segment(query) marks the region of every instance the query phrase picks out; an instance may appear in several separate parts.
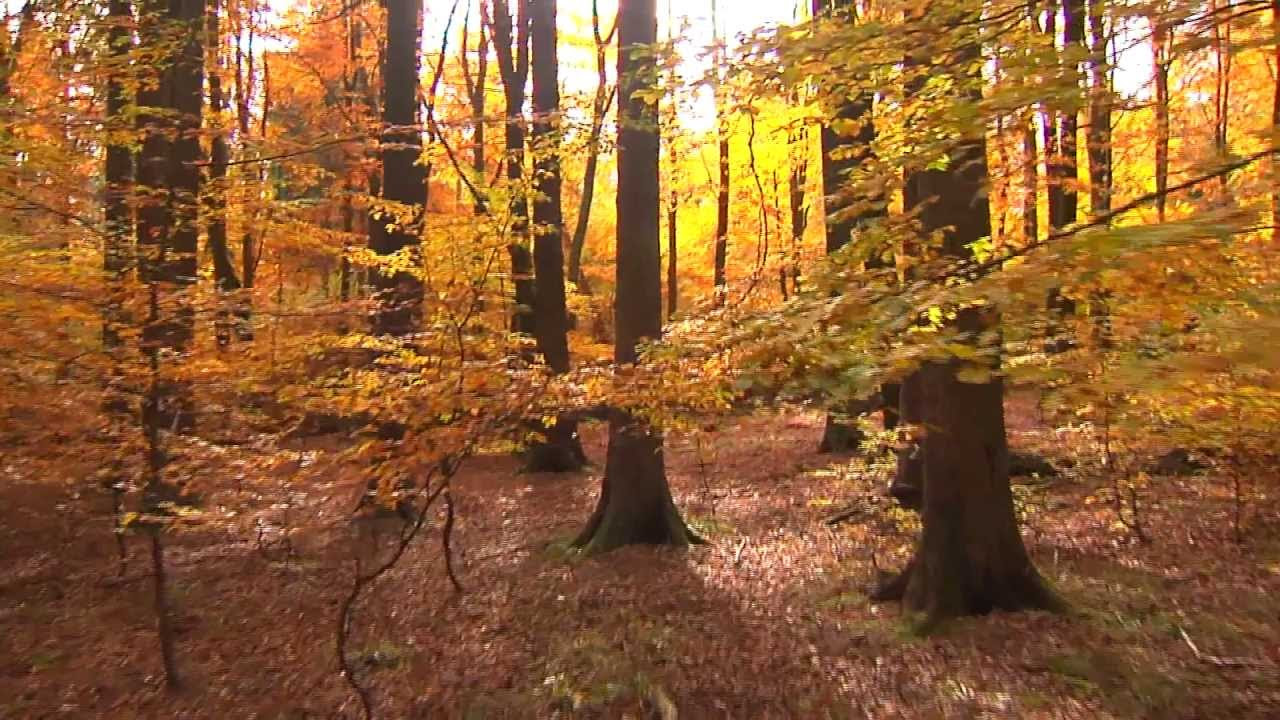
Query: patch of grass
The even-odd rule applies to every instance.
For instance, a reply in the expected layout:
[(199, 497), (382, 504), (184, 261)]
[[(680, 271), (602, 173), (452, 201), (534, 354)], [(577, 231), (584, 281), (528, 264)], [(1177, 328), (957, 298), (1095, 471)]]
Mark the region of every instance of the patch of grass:
[(367, 647), (354, 654), (352, 658), (354, 664), (363, 666), (370, 670), (378, 670), (393, 669), (401, 666), (410, 658), (412, 650), (387, 641), (383, 641), (377, 644)]
[(685, 518), (688, 526), (698, 535), (704, 538), (736, 534), (737, 530), (734, 526), (722, 519), (711, 515), (690, 515)]
[(1097, 648), (1082, 648), (1049, 657), (1046, 661), (1046, 668), (1080, 690), (1098, 695), (1107, 705), (1120, 714), (1142, 717), (1159, 717), (1185, 701), (1187, 685), (1180, 679), (1162, 672), (1149, 659), (1138, 662), (1111, 649)]
[(41, 650), (32, 654), (28, 659), (31, 672), (36, 673), (51, 669), (57, 667), (63, 658), (62, 654), (56, 651), (46, 650)]
[(572, 545), (577, 536), (569, 535), (555, 538), (543, 546), (542, 553), (545, 559), (559, 563), (573, 563), (579, 561), (583, 556), (581, 549)]

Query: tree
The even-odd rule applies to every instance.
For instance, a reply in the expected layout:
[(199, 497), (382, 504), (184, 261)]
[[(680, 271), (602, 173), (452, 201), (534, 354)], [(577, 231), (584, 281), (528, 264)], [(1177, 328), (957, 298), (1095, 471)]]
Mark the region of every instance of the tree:
[[(862, 163), (870, 159), (876, 131), (871, 118), (873, 98), (870, 92), (860, 88), (835, 88), (836, 92), (846, 95), (834, 109), (832, 122), (824, 123), (821, 132), (822, 158), (822, 185), (825, 198), (825, 233), (827, 254), (836, 253), (850, 243), (858, 229), (885, 213), (878, 201), (871, 207), (853, 211), (841, 206), (845, 183), (849, 182), (849, 175)], [(829, 414), (826, 420), (818, 451), (838, 453), (856, 450), (864, 439), (856, 424)], [(855, 22), (855, 9), (851, 0), (814, 0), (814, 17), (833, 17), (846, 22)], [(844, 415), (855, 418), (873, 408), (868, 402), (846, 403)], [(882, 267), (883, 263), (877, 254), (868, 259), (868, 267)], [(851, 138), (841, 133), (841, 127), (854, 127), (858, 130)]]
[(1089, 166), (1091, 215), (1098, 217), (1111, 210), (1112, 178), (1112, 86), (1108, 55), (1110, 36), (1105, 24), (1106, 0), (1091, 0), (1088, 13), (1088, 25), (1091, 45), (1088, 64), (1090, 80), (1089, 113), (1089, 125), (1087, 140)]
[[(476, 71), (472, 74), (468, 45), (470, 6), (464, 19), (459, 57), (463, 72), (467, 99), (471, 109), (472, 149), (472, 170), (476, 178), (482, 180), (485, 176), (487, 167), (486, 152), (486, 99), (488, 76), (489, 38), (483, 18), (480, 25), (477, 49)], [(486, 214), (488, 210), (485, 197), (475, 196), (473, 204), (476, 215)]]
[[(919, 452), (919, 466), (922, 477), (922, 534), (912, 560), (901, 574), (876, 592), (877, 599), (901, 599), (909, 609), (923, 613), (929, 623), (960, 615), (984, 613), (994, 609), (1055, 608), (1060, 605), (1030, 561), (1019, 532), (1009, 481), (1009, 455), (1004, 423), (1003, 382), (999, 375), (999, 317), (991, 308), (977, 305), (957, 308), (953, 328), (959, 340), (972, 348), (966, 355), (993, 360), (926, 361), (903, 390), (905, 407), (907, 394), (924, 434)], [(909, 178), (910, 194), (918, 204), (922, 231), (943, 233), (943, 255), (962, 261), (970, 255), (969, 244), (990, 235), (990, 212), (984, 187), (988, 179), (985, 133), (971, 129), (954, 144), (944, 168), (915, 169)], [(949, 75), (954, 83), (975, 82), (975, 78), (941, 68), (975, 68), (979, 50), (973, 42), (963, 46), (946, 62), (933, 65), (930, 73)], [(965, 95), (971, 103), (981, 98), (976, 86)]]
[[(219, 19), (220, 10), (218, 1), (214, 0), (208, 8), (207, 33), (213, 46), (208, 49), (213, 61), (208, 77), (209, 107), (213, 121), (219, 125), (212, 132), (209, 173), (211, 184), (208, 194), (207, 223), (207, 244), (213, 261), (215, 286), (219, 292), (237, 291), (242, 287), (228, 246), (227, 227), (227, 198), (228, 164), (230, 160), (230, 149), (225, 131), (221, 128), (222, 114), (227, 107), (222, 85), (223, 65), (221, 43), (222, 36)], [(224, 312), (219, 312), (217, 339), (220, 345), (229, 344), (230, 338)]]
[(517, 11), (514, 24), (508, 0), (493, 0), (493, 14), (491, 31), (505, 92), (506, 112), (505, 138), (506, 152), (504, 160), (510, 200), (510, 240), (508, 244), (515, 305), (511, 328), (515, 333), (530, 334), (534, 332), (533, 308), (536, 301), (533, 258), (527, 246), (528, 222), (528, 205), (524, 179), (525, 149), (525, 125), (524, 108), (529, 70), (529, 0), (517, 0)]
[[(659, 337), (662, 329), (658, 115), (656, 104), (646, 98), (655, 77), (655, 60), (645, 49), (656, 42), (656, 0), (620, 0), (618, 24), (619, 132), (618, 162), (615, 362), (623, 365), (637, 362), (639, 343)], [(611, 418), (605, 475), (597, 508), (574, 544), (588, 552), (603, 552), (628, 544), (663, 544), (683, 546), (695, 540), (675, 506), (665, 474), (662, 434), (634, 415), (617, 410)]]
[(577, 285), (578, 290), (587, 295), (590, 291), (589, 284), (582, 270), (582, 259), (592, 208), (604, 122), (617, 91), (616, 86), (609, 85), (607, 75), (607, 48), (612, 42), (617, 29), (616, 19), (607, 34), (602, 35), (598, 4), (598, 0), (592, 0), (592, 27), (597, 75), (597, 84), (592, 106), (592, 123), (588, 139), (586, 164), (583, 176), (581, 198), (578, 215), (570, 245), (568, 279)]
[(133, 12), (128, 0), (110, 0), (108, 7), (108, 16), (111, 22), (106, 39), (110, 64), (106, 92), (106, 125), (115, 140), (106, 147), (104, 171), (105, 191), (104, 213), (106, 234), (103, 256), (105, 272), (112, 287), (112, 296), (104, 320), (103, 344), (112, 348), (119, 344), (119, 325), (123, 320), (123, 299), (118, 286), (132, 268), (132, 246), (133, 218), (130, 203), (134, 173), (133, 156), (123, 135), (126, 130), (126, 111), (129, 104), (126, 79), (128, 57), (132, 46), (131, 25), (133, 21)]
[(1154, 105), (1155, 119), (1155, 178), (1157, 215), (1160, 222), (1165, 222), (1166, 216), (1169, 169), (1170, 133), (1170, 106), (1169, 81), (1172, 64), (1173, 27), (1162, 13), (1149, 18), (1152, 28), (1151, 39), (1155, 93)]
[[(383, 123), (381, 146), (383, 200), (395, 206), (381, 218), (381, 228), (370, 237), (371, 249), (384, 257), (408, 251), (414, 265), (421, 261), (415, 253), (420, 241), (418, 229), (426, 198), (426, 175), (420, 160), (422, 146), (419, 111), (419, 60), (421, 41), (421, 3), (414, 0), (388, 0), (386, 16), (387, 43), (385, 54)], [(411, 272), (402, 270), (389, 272), (380, 270), (376, 275), (375, 284), (381, 294), (373, 324), (375, 333), (404, 336), (414, 332), (421, 319), (423, 293), (422, 282)]]
[[(556, 374), (568, 373), (570, 366), (563, 246), (564, 226), (561, 199), (562, 180), (560, 158), (560, 107), (556, 21), (557, 17), (557, 0), (530, 0), (534, 119), (531, 137), (536, 150), (533, 217), (536, 302), (534, 308), (535, 334), (538, 348), (548, 366)], [(564, 472), (580, 469), (586, 459), (576, 432), (576, 421), (561, 415), (545, 434), (545, 442), (538, 442), (530, 449), (529, 470)]]
[(717, 1), (711, 0), (711, 20), (713, 27), (713, 74), (712, 87), (716, 113), (718, 164), (717, 208), (714, 244), (713, 277), (714, 290), (717, 305), (723, 304), (727, 298), (727, 269), (731, 182), (731, 164), (728, 126), (729, 118), (726, 106), (727, 100), (723, 95), (723, 82), (724, 44), (720, 29)]

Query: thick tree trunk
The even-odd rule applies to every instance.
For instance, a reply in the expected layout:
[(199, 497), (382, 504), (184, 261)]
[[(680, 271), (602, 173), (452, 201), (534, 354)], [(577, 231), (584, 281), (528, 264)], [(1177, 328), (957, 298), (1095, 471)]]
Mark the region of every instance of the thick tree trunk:
[[(1003, 414), (1003, 383), (998, 377), (984, 383), (967, 383), (956, 378), (961, 362), (927, 363), (919, 372), (923, 425), (929, 429), (921, 450), (924, 479), (922, 536), (907, 573), (902, 599), (907, 608), (924, 614), (929, 622), (994, 610), (1055, 609), (1060, 604), (1030, 561), (1019, 534), (1008, 477), (1008, 457)], [(979, 333), (993, 322), (974, 308), (961, 311), (960, 328)]]
[[(535, 163), (535, 197), (533, 217), (535, 231), (534, 252), (536, 296), (535, 311), (535, 332), (538, 349), (553, 372), (557, 374), (567, 373), (570, 368), (563, 246), (564, 226), (561, 201), (560, 126), (560, 108), (556, 20), (558, 0), (530, 0), (534, 119), (533, 130), (534, 146), (540, 151)], [(542, 441), (530, 448), (528, 469), (532, 471), (567, 472), (579, 470), (586, 459), (572, 418), (561, 415)]]
[[(958, 375), (965, 365), (959, 360), (926, 363), (905, 383), (902, 392), (903, 421), (914, 422), (922, 436), (915, 458), (905, 457), (900, 470), (909, 477), (913, 458), (919, 461), (923, 532), (914, 556), (901, 576), (879, 590), (878, 599), (902, 599), (907, 608), (924, 613), (928, 624), (959, 615), (987, 612), (994, 609), (1055, 608), (1060, 606), (1031, 563), (1018, 530), (1009, 483), (1002, 382), (997, 362), (983, 369), (992, 374), (983, 382), (963, 382)], [(960, 260), (969, 256), (968, 244), (990, 234), (990, 212), (984, 188), (988, 181), (985, 134), (978, 134), (957, 144), (945, 169), (918, 170), (908, 180), (910, 202), (919, 203), (923, 231), (944, 231), (943, 254)], [(982, 307), (961, 308), (954, 328), (974, 347), (998, 332), (998, 315)], [(956, 68), (972, 67), (979, 51), (976, 44), (963, 48), (946, 66)], [(974, 79), (960, 76), (958, 83)]]
[[(620, 81), (617, 214), (616, 301), (615, 361), (620, 364), (635, 363), (638, 342), (660, 336), (662, 325), (661, 268), (659, 228), (659, 149), (656, 105), (646, 102), (642, 95), (653, 86), (654, 57), (633, 52), (637, 46), (648, 47), (656, 41), (656, 0), (620, 0), (618, 74)], [(677, 512), (665, 476), (662, 437), (637, 419), (616, 413), (610, 422), (610, 437), (604, 482), (597, 509), (575, 544), (589, 552), (600, 552), (635, 543), (685, 545), (694, 539)]]
[[(423, 166), (418, 162), (422, 146), (418, 97), (421, 36), (420, 18), (421, 3), (414, 0), (387, 0), (387, 40), (384, 79), (384, 95), (382, 147), (382, 192), (385, 199), (405, 206), (410, 216), (397, 222), (382, 219), (383, 229), (371, 237), (372, 249), (380, 255), (391, 255), (409, 249), (416, 249), (420, 242), (418, 229), (425, 203), (426, 179)], [(379, 271), (374, 282), (379, 292), (379, 304), (374, 316), (374, 333), (404, 336), (415, 331), (421, 320), (423, 292), (421, 280), (409, 272), (388, 273)]]

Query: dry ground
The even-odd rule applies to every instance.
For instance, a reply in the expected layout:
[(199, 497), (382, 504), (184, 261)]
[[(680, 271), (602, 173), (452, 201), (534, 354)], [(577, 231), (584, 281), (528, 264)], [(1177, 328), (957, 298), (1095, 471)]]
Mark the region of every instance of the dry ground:
[[(599, 477), (521, 475), (509, 456), (473, 459), (456, 482), (459, 518), (454, 540), (464, 595), (455, 594), (444, 576), (437, 524), (359, 604), (351, 650), (382, 718), (659, 717), (668, 700), (682, 718), (1280, 718), (1280, 526), (1276, 477), (1257, 479), (1244, 545), (1232, 542), (1230, 489), (1215, 477), (1157, 478), (1145, 513), (1152, 544), (1131, 542), (1083, 469), (1019, 491), (1027, 511), (1027, 541), (1038, 565), (1075, 608), (1069, 615), (999, 614), (959, 622), (920, 638), (895, 606), (871, 606), (862, 593), (880, 570), (899, 566), (909, 549), (915, 520), (882, 502), (883, 473), (849, 459), (814, 454), (821, 418), (807, 414), (768, 414), (728, 421), (710, 432), (669, 438), (667, 459), (677, 503), (711, 545), (682, 552), (640, 547), (585, 560), (564, 549), (592, 506)], [(15, 451), (0, 462), (0, 718), (317, 718), (357, 716), (360, 707), (336, 668), (334, 622), (358, 557), (368, 563), (374, 528), (347, 522), (360, 480), (347, 480), (316, 450), (301, 447), (283, 463), (244, 449), (191, 448), (208, 458), (207, 521), (168, 539), (184, 690), (166, 693), (159, 675), (145, 538), (130, 537), (127, 566), (120, 577), (106, 497), (83, 478), (50, 475), (69, 463)], [(1014, 442), (1069, 460), (1081, 438), (1037, 427), (1027, 408), (1013, 408)], [(603, 459), (603, 433), (596, 427), (585, 430), (592, 458)], [(858, 511), (832, 528), (824, 520), (847, 507)]]

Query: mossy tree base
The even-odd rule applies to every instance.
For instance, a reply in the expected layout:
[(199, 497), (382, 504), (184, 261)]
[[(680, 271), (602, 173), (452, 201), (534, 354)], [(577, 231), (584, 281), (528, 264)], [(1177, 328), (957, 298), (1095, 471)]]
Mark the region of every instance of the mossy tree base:
[(665, 474), (662, 436), (650, 432), (646, 425), (632, 418), (622, 417), (611, 421), (605, 476), (599, 502), (588, 523), (572, 544), (587, 554), (607, 552), (627, 545), (640, 544), (683, 547), (701, 541), (687, 527), (674, 504)]
[(926, 364), (918, 373), (923, 425), (929, 429), (920, 449), (923, 480), (922, 534), (914, 557), (903, 572), (873, 592), (874, 600), (901, 600), (906, 609), (924, 614), (926, 626), (957, 616), (983, 614), (994, 610), (1063, 609), (1063, 603), (1049, 588), (1031, 562), (1018, 529), (1009, 482), (1009, 454), (1005, 437), (1002, 382), (997, 376), (985, 383), (968, 383), (957, 380), (958, 362)]

